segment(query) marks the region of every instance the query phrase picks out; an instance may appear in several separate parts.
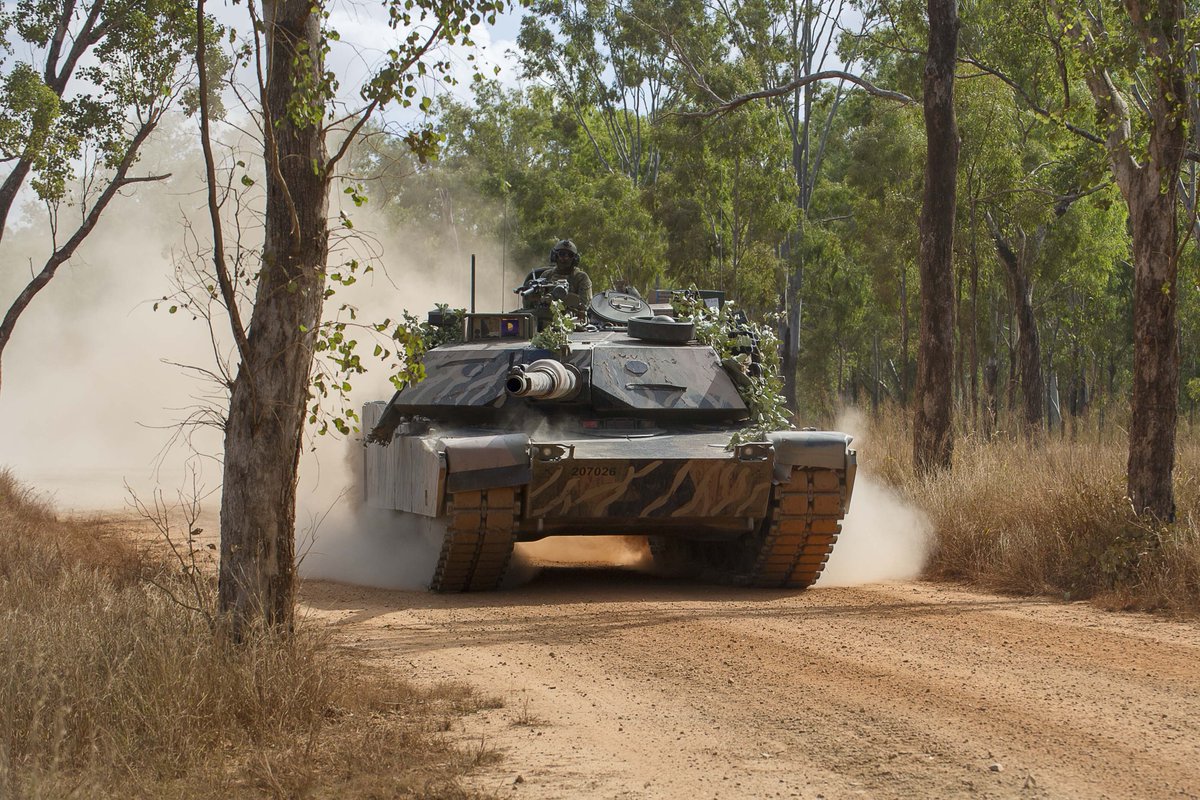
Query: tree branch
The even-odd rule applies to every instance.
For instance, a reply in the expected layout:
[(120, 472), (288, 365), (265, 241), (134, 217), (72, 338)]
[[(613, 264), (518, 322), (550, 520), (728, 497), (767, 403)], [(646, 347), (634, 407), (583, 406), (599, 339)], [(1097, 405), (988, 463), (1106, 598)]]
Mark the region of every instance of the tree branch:
[(677, 116), (688, 118), (709, 118), (725, 114), (747, 103), (760, 99), (773, 98), (788, 94), (808, 84), (828, 80), (842, 80), (853, 84), (865, 90), (868, 94), (910, 105), (915, 102), (912, 98), (902, 93), (880, 88), (863, 78), (852, 73), (839, 70), (827, 70), (802, 76), (784, 85), (764, 90), (749, 93), (732, 98), (709, 110), (696, 112), (678, 112)]
[(60, 266), (71, 258), (78, 247), (92, 231), (106, 208), (126, 180), (126, 173), (136, 161), (140, 148), (155, 129), (160, 118), (156, 117), (141, 126), (131, 141), (112, 178), (91, 207), (87, 209), (79, 226), (68, 240), (60, 246), (57, 246), (40, 271), (19, 294), (0, 321), (0, 358), (10, 339), (18, 319), (33, 299), (51, 280)]
[[(326, 178), (331, 180), (334, 168), (345, 155), (359, 132), (371, 118), (375, 110), (383, 104), (377, 96), (368, 105), (363, 111), (356, 115), (347, 115), (347, 119), (357, 115), (357, 120), (334, 155), (325, 162)], [(404, 74), (422, 57), (430, 51), (442, 33), (445, 26), (440, 22), (432, 28), (423, 45), (411, 52), (409, 58), (397, 64), (397, 74)]]
[(160, 181), (168, 179), (172, 177), (172, 172), (160, 175), (151, 175), (135, 177), (129, 177), (122, 179), (120, 183), (121, 187), (131, 184)]
[(208, 209), (213, 235), (213, 261), (218, 282), (230, 321), (230, 325), (242, 363), (248, 368), (247, 373), (252, 375), (253, 371), (250, 359), (250, 350), (244, 325), (241, 319), (233, 284), (230, 278), (224, 248), (224, 242), (219, 202), (217, 196), (217, 183), (215, 165), (210, 136), (209, 99), (208, 95), (209, 89), (206, 58), (206, 30), (204, 8), (205, 0), (196, 0), (197, 27), (196, 55), (198, 79), (201, 145), (204, 159)]
[(985, 73), (998, 79), (1014, 90), (1034, 113), (1060, 125), (1069, 131), (1095, 144), (1104, 144), (1104, 138), (1090, 131), (1081, 128), (1055, 115), (1039, 103), (1029, 94), (1027, 90), (1010, 77), (996, 68), (986, 65), (974, 58), (965, 56), (958, 58), (959, 62), (971, 65)]

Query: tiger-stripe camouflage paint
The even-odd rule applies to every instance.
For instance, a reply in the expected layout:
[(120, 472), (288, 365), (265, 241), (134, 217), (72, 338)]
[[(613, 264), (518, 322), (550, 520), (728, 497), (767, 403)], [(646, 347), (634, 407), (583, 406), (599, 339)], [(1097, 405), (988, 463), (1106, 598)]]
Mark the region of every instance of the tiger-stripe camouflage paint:
[(549, 462), (534, 460), (533, 477), (526, 494), (526, 518), (602, 518), (641, 519), (703, 517), (745, 517), (761, 519), (766, 511), (771, 487), (772, 465), (766, 462), (741, 462), (727, 458), (719, 460), (663, 459), (614, 460), (610, 459), (574, 459)]

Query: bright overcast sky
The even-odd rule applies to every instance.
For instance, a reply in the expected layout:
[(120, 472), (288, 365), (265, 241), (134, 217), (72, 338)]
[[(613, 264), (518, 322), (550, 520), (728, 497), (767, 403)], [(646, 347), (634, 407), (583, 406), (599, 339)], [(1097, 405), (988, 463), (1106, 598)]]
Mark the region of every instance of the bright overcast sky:
[[(387, 24), (386, 6), (379, 2), (370, 0), (337, 0), (328, 6), (331, 13), (329, 25), (340, 34), (340, 42), (333, 43), (327, 65), (338, 74), (343, 98), (352, 105), (357, 98), (357, 89), (384, 60), (386, 51), (402, 39), (402, 35)], [(517, 49), (516, 40), (524, 10), (519, 9), (498, 17), (495, 26), (484, 24), (472, 30), (475, 48), (453, 47), (450, 52), (458, 85), (449, 90), (463, 99), (468, 99), (473, 71), (478, 67), (488, 78), (493, 76), (493, 67), (500, 66), (499, 80), (506, 85), (515, 85), (518, 79), (518, 68), (515, 57), (508, 52)], [(417, 115), (394, 107), (385, 112), (391, 121), (402, 122)], [(466, 55), (473, 50), (477, 62), (467, 62)]]

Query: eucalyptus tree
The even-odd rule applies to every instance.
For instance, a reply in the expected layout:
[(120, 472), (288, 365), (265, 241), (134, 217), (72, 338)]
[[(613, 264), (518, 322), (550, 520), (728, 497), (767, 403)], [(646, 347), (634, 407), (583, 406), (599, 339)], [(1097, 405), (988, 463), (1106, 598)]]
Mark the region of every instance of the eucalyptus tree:
[[(846, 84), (853, 84), (871, 93), (910, 103), (909, 97), (880, 89), (844, 68), (856, 59), (853, 46), (838, 51), (842, 22), (850, 8), (846, 0), (708, 0), (706, 14), (721, 37), (724, 48), (698, 48), (679, 36), (669, 36), (673, 53), (696, 88), (702, 115), (725, 113), (752, 100), (762, 100), (777, 113), (787, 129), (793, 200), (797, 210), (795, 227), (780, 242), (779, 249), (789, 268), (780, 306), (785, 315), (781, 339), (785, 397), (794, 410), (797, 400), (796, 369), (800, 343), (805, 265), (800, 258), (808, 215), (821, 171), (825, 143), (846, 93)], [(749, 78), (724, 90), (713, 75), (720, 75), (721, 59), (740, 59)], [(821, 115), (814, 115), (820, 83), (834, 82), (832, 100), (821, 105)]]
[[(1182, 0), (1158, 2), (1092, 0), (1075, 4), (1045, 4), (1030, 2), (980, 6), (997, 22), (988, 29), (996, 35), (974, 38), (965, 60), (1009, 83), (1020, 105), (1105, 150), (1113, 177), (1128, 207), (1134, 266), (1134, 326), (1133, 421), (1129, 432), (1128, 491), (1135, 508), (1166, 520), (1174, 516), (1172, 479), (1179, 386), (1177, 303), (1178, 299), (1178, 262), (1183, 249), (1178, 228), (1180, 176), (1185, 159), (1194, 161), (1199, 155), (1187, 145), (1200, 113), (1194, 98), (1198, 15)], [(1075, 85), (1079, 79), (1087, 85), (1086, 94)]]
[[(1044, 362), (1048, 381), (1060, 375), (1065, 389), (1063, 407), (1074, 432), (1099, 395), (1102, 410), (1115, 390), (1108, 364), (1127, 364), (1134, 339), (1128, 299), (1132, 294), (1128, 286), (1130, 241), (1127, 229), (1127, 213), (1117, 188), (1108, 182), (1096, 191), (1075, 201), (1060, 214), (1057, 207), (1042, 246), (1036, 272), (1042, 295), (1038, 318), (1043, 322)], [(1107, 421), (1097, 412), (1094, 419), (1099, 426)]]
[(670, 153), (670, 165), (652, 192), (655, 214), (667, 231), (669, 268), (677, 280), (723, 290), (744, 309), (762, 315), (776, 312), (786, 276), (786, 263), (778, 255), (777, 245), (795, 225), (796, 213), (787, 156), (787, 133), (774, 112), (762, 106), (709, 122), (676, 117), (663, 126), (660, 135), (664, 151)]
[[(471, 28), (507, 7), (505, 0), (449, 0), (417, 6), (407, 0), (393, 0), (382, 5), (397, 39), (360, 91), (361, 102), (350, 110), (336, 97), (338, 78), (326, 67), (325, 54), (339, 35), (329, 27), (327, 6), (311, 0), (270, 0), (260, 9), (253, 0), (246, 4), (251, 39), (237, 53), (254, 77), (249, 106), (262, 137), (266, 205), (259, 265), (239, 278), (253, 286), (253, 299), (240, 294), (227, 258), (220, 205), (223, 201), (209, 135), (209, 114), (202, 108), (201, 136), (207, 169), (213, 237), (214, 295), (219, 295), (227, 311), (236, 352), (225, 431), (221, 523), (220, 608), (229, 615), (235, 636), (258, 623), (286, 629), (293, 619), (295, 580), (294, 538), (298, 465), (306, 421), (317, 418), (309, 404), (329, 387), (313, 378), (314, 351), (332, 349), (341, 354), (343, 369), (352, 373), (360, 364), (341, 328), (321, 327), (323, 307), (334, 281), (354, 278), (329, 269), (329, 196), (340, 164), (361, 131), (379, 110), (391, 103), (427, 107), (433, 102), (421, 93), (425, 76), (448, 79), (452, 63), (440, 48), (447, 43), (470, 43)], [(427, 156), (436, 140), (431, 130), (415, 129), (405, 136), (409, 146)], [(207, 80), (207, 52), (202, 39), (196, 53), (202, 80)], [(203, 15), (203, 0), (197, 0), (196, 15)], [(353, 184), (350, 195), (362, 201)]]
[[(970, 223), (972, 286), (971, 327), (980, 325), (977, 299), (978, 239), (990, 240), (1008, 290), (1014, 328), (1010, 343), (1010, 398), (1021, 392), (1021, 428), (1028, 432), (1041, 431), (1044, 421), (1046, 394), (1039, 320), (1035, 301), (1043, 275), (1052, 275), (1055, 267), (1044, 257), (1043, 244), (1072, 204), (1104, 188), (1103, 175), (1096, 170), (1092, 142), (1081, 137), (1091, 103), (1071, 104), (1072, 94), (1087, 91), (1060, 69), (1061, 38), (1044, 3), (1030, 2), (972, 4), (965, 15), (959, 66), (968, 77), (963, 90), (976, 102), (963, 105), (978, 121), (964, 138), (965, 177)], [(971, 354), (971, 396), (975, 407), (979, 369), (978, 338), (963, 336)]]
[[(758, 74), (758, 90), (772, 90), (789, 85), (790, 89), (768, 99), (787, 127), (795, 204), (798, 211), (796, 227), (782, 242), (782, 255), (790, 264), (784, 297), (785, 325), (782, 360), (785, 374), (785, 394), (792, 408), (797, 408), (796, 369), (801, 344), (802, 298), (805, 277), (804, 246), (805, 229), (821, 170), (825, 146), (830, 128), (845, 97), (846, 77), (837, 76), (833, 100), (824, 106), (821, 118), (814, 118), (814, 105), (818, 83), (801, 79), (841, 67), (837, 45), (842, 21), (850, 5), (844, 0), (712, 0), (713, 13), (726, 22), (731, 44), (751, 62)], [(841, 51), (841, 58), (853, 62), (852, 49)]]
[(571, 111), (605, 170), (624, 175), (637, 187), (654, 184), (661, 168), (661, 154), (652, 132), (662, 114), (676, 103), (678, 82), (667, 45), (657, 33), (661, 26), (681, 27), (697, 17), (698, 0), (673, 0), (663, 3), (652, 0), (532, 0), (529, 14), (523, 18), (518, 41), (521, 48), (521, 61), (526, 77), (546, 82)]
[(871, 4), (863, 38), (875, 52), (875, 61), (905, 57), (911, 64), (923, 52), (922, 104), (925, 133), (924, 176), (917, 260), (920, 283), (920, 313), (917, 371), (914, 392), (913, 458), (917, 472), (927, 474), (951, 466), (953, 450), (952, 419), (954, 360), (954, 308), (955, 292), (953, 263), (957, 204), (958, 164), (960, 147), (955, 109), (955, 83), (960, 22), (956, 0), (929, 0), (925, 3), (883, 0)]
[[(1054, 313), (1069, 313), (1068, 290), (1060, 281), (1083, 263), (1096, 270), (1100, 285), (1122, 254), (1121, 221), (1106, 219), (1114, 227), (1098, 237), (1104, 257), (1078, 256), (1062, 246), (1083, 218), (1104, 217), (1109, 197), (1097, 135), (1088, 130), (1093, 108), (1084, 83), (1062, 59), (1069, 43), (1047, 5), (1031, 2), (977, 3), (967, 6), (963, 17), (956, 105), (963, 144), (959, 175), (964, 190), (958, 206), (956, 283), (968, 290), (958, 289), (959, 381), (974, 410), (979, 400), (978, 381), (985, 359), (997, 356), (1009, 311), (986, 308), (995, 292), (987, 274), (993, 252), (1012, 312), (1010, 395), (1019, 387), (1023, 395), (1022, 415), (1030, 427), (1040, 426), (1045, 398), (1043, 374), (1047, 366), (1038, 337), (1046, 330), (1083, 341), (1089, 325), (1067, 331)], [(919, 44), (926, 34), (918, 3), (884, 1), (867, 8), (869, 27), (859, 46), (877, 74), (890, 74), (892, 84), (907, 90), (918, 67)], [(1105, 295), (1105, 321), (1113, 318)], [(1051, 315), (1041, 324), (1039, 307)], [(1080, 253), (1089, 250), (1085, 242), (1076, 242)]]
[(852, 256), (866, 268), (874, 305), (879, 313), (872, 343), (872, 367), (873, 397), (885, 386), (889, 396), (907, 406), (913, 385), (917, 310), (919, 299), (917, 267), (919, 232), (915, 225), (903, 223), (918, 218), (924, 154), (924, 137), (920, 112), (915, 107), (872, 104), (851, 101), (844, 118), (849, 126), (844, 134), (845, 166), (836, 171), (848, 191), (847, 203), (839, 212), (849, 218), (845, 239), (853, 245)]
[[(140, 182), (163, 180), (167, 175), (132, 175), (142, 148), (169, 109), (188, 89), (194, 77), (190, 59), (196, 32), (193, 5), (177, 0), (19, 0), (0, 13), (0, 161), (8, 170), (0, 187), (0, 242), (16, 201), (26, 186), (45, 208), (51, 233), (50, 254), (10, 303), (0, 323), (0, 357), (7, 346), (22, 314), (95, 228), (114, 197)], [(199, 30), (212, 37), (215, 27), (205, 19)], [(196, 98), (193, 92), (185, 105), (194, 109)]]
[(921, 277), (921, 327), (915, 396), (914, 437), (914, 464), (918, 472), (928, 473), (951, 466), (953, 449), (952, 408), (953, 340), (953, 254), (959, 145), (954, 105), (954, 87), (959, 23), (956, 0), (928, 0), (928, 52), (923, 85), (923, 102), (927, 149), (923, 202), (919, 225), (920, 235), (919, 269)]
[[(1097, 193), (1103, 194), (1109, 185), (1098, 172), (1087, 144), (1052, 127), (1012, 103), (1008, 87), (986, 74), (971, 81), (975, 95), (982, 95), (982, 109), (965, 102), (963, 106), (988, 118), (982, 125), (971, 126), (975, 135), (963, 144), (970, 160), (968, 175), (972, 223), (985, 228), (1006, 283), (1015, 324), (1011, 390), (1019, 389), (1022, 397), (1020, 416), (1022, 431), (1035, 438), (1045, 429), (1047, 378), (1043, 371), (1043, 351), (1035, 296), (1042, 288), (1053, 290), (1068, 260), (1103, 271), (1121, 254), (1112, 252), (1106, 264), (1080, 258), (1061, 246), (1070, 237), (1067, 229), (1081, 220), (1078, 214), (1068, 216), (1068, 211)], [(1099, 236), (1098, 242), (1110, 241), (1111, 236)], [(1060, 246), (1049, 247), (1051, 239)]]
[(1183, 0), (1127, 0), (1120, 4), (1100, 0), (1058, 10), (1070, 41), (1074, 43), (1079, 65), (1098, 108), (1112, 173), (1128, 205), (1134, 264), (1134, 362), (1127, 487), (1134, 509), (1165, 521), (1175, 518), (1173, 475), (1179, 392), (1178, 266), (1182, 249), (1179, 228), (1179, 184), (1192, 118), (1188, 79), (1195, 71), (1194, 53), (1200, 42), (1200, 21)]

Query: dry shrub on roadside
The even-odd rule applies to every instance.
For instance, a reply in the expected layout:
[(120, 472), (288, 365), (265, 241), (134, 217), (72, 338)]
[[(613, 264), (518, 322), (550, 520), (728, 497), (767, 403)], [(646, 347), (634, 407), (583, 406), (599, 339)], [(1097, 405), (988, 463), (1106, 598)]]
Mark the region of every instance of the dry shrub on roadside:
[(1200, 611), (1200, 492), (1196, 481), (1200, 453), (1181, 430), (1176, 472), (1178, 522), (1159, 526), (1135, 516), (1125, 494), (1126, 445), (1123, 437), (1078, 436), (1075, 441), (1052, 435), (1035, 444), (1004, 435), (987, 442), (977, 435), (961, 435), (956, 438), (952, 470), (925, 479), (915, 476), (912, 466), (912, 437), (905, 415), (892, 410), (872, 423), (870, 443), (863, 452), (863, 467), (888, 482), (927, 513), (935, 529), (935, 544), (927, 573), (934, 577), (962, 579), (996, 590), (1033, 594), (1050, 594), (1072, 599), (1093, 598), (1104, 605), (1128, 608)]
[(61, 519), (6, 472), (0, 472), (0, 710), (0, 797), (26, 798), (95, 797), (285, 797), (384, 796), (465, 797), (457, 777), (491, 754), (484, 748), (457, 750), (439, 734), (454, 719), (479, 708), (484, 701), (461, 687), (415, 688), (336, 649), (321, 628), (301, 622), (293, 636), (279, 636), (264, 630), (235, 647), (199, 614), (181, 607), (147, 579), (166, 584), (190, 580), (148, 560), (126, 541), (94, 536), (94, 523)]

